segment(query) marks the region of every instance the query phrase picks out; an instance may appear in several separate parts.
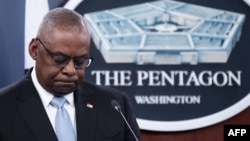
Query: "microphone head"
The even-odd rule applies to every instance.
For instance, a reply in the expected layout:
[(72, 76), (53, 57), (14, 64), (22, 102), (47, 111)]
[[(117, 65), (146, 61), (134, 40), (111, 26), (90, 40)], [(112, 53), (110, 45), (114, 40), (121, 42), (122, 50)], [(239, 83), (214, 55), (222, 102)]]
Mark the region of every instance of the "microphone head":
[(115, 100), (111, 100), (111, 103), (113, 107), (116, 111), (120, 112), (121, 110), (120, 104)]

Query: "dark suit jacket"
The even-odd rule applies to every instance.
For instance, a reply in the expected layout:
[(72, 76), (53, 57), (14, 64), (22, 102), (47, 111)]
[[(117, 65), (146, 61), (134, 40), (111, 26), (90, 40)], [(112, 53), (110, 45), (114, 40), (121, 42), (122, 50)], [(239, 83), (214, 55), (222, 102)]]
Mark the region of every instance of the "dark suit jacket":
[[(138, 137), (139, 137), (139, 130), (134, 115), (131, 110), (131, 105), (126, 94), (111, 88), (100, 86), (84, 81), (74, 93), (76, 113), (77, 135), (77, 141), (132, 141), (134, 139), (118, 112), (111, 106), (111, 100), (115, 99), (120, 103), (122, 111)], [(9, 86), (0, 90), (0, 141), (57, 141), (55, 133), (40, 99), (40, 98), (32, 82), (30, 73), (29, 71), (23, 79)], [(94, 108), (89, 108), (86, 104), (92, 104)]]

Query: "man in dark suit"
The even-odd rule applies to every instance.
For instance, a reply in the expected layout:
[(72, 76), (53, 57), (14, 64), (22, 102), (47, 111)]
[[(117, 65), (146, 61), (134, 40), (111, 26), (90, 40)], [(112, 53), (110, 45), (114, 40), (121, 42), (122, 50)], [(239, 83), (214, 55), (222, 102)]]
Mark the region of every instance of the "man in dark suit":
[[(23, 79), (0, 90), (0, 141), (60, 141), (57, 132), (57, 114), (58, 110), (51, 104), (51, 100), (58, 97), (66, 99), (64, 106), (68, 114), (74, 134), (76, 138), (72, 140), (83, 141), (133, 141), (134, 137), (120, 115), (111, 104), (111, 100), (116, 100), (120, 105), (122, 112), (138, 138), (140, 138), (139, 129), (128, 98), (126, 94), (115, 89), (102, 86), (98, 86), (84, 80), (85, 70), (90, 64), (92, 60), (89, 56), (89, 52), (90, 36), (83, 21), (81, 16), (77, 13), (73, 11), (61, 8), (57, 8), (50, 11), (44, 18), (39, 28), (36, 38), (32, 39), (29, 45), (29, 51), (30, 55), (35, 61), (35, 66), (29, 70)], [(68, 134), (68, 132), (63, 132), (63, 134)]]

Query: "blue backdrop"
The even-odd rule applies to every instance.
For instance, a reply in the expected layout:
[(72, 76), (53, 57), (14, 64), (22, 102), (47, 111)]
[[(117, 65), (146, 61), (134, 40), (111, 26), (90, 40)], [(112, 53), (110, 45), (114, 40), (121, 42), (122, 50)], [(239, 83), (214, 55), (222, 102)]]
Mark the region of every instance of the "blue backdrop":
[(0, 87), (6, 86), (8, 84), (15, 81), (23, 76), (24, 72), (24, 22), (25, 4), (25, 0), (2, 0), (4, 1), (0, 1), (0, 49), (1, 47), (0, 56)]

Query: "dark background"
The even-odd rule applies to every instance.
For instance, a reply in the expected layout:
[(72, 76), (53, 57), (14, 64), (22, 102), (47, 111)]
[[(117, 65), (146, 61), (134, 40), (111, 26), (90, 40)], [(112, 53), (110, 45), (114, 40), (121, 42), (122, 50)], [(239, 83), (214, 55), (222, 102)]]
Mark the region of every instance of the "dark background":
[[(215, 113), (231, 106), (240, 100), (249, 93), (249, 75), (250, 63), (247, 61), (250, 54), (249, 32), (250, 24), (249, 17), (250, 9), (243, 1), (237, 0), (232, 1), (224, 0), (218, 0), (220, 1), (212, 0), (178, 0), (181, 2), (185, 2), (202, 6), (208, 7), (245, 14), (245, 19), (240, 39), (232, 51), (229, 59), (227, 63), (188, 65), (147, 65), (125, 64), (106, 64), (100, 52), (96, 49), (94, 44), (91, 45), (91, 56), (94, 57), (94, 61), (90, 68), (87, 69), (86, 78), (92, 81), (95, 81), (95, 77), (90, 75), (91, 71), (96, 70), (131, 70), (133, 82), (136, 82), (136, 70), (163, 70), (167, 72), (173, 70), (181, 70), (194, 71), (198, 73), (205, 70), (218, 71), (226, 72), (228, 70), (235, 72), (239, 70), (242, 71), (242, 82), (241, 86), (223, 87), (211, 86), (207, 87), (203, 86), (197, 87), (193, 86), (189, 87), (167, 86), (152, 87), (148, 86), (142, 87), (135, 86), (123, 87), (112, 86), (128, 93), (135, 107), (136, 113), (139, 118), (145, 118), (155, 120), (170, 121), (191, 119), (194, 118), (201, 117)], [(202, 101), (199, 106), (195, 105), (137, 105), (134, 99), (134, 95), (201, 95)], [(98, 11), (143, 3), (149, 1), (147, 0), (95, 0), (86, 0), (79, 5), (75, 10), (81, 14)], [(103, 3), (100, 5), (97, 3)]]

